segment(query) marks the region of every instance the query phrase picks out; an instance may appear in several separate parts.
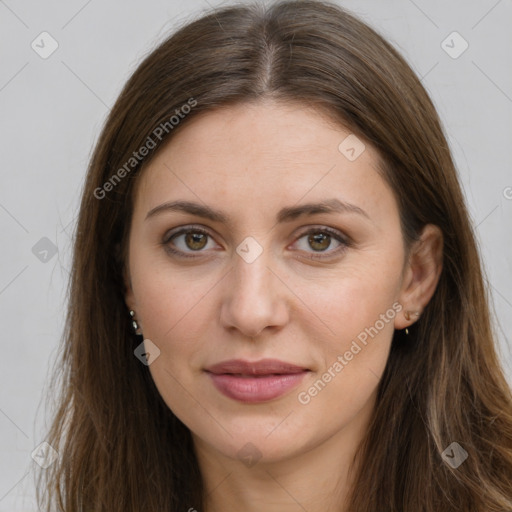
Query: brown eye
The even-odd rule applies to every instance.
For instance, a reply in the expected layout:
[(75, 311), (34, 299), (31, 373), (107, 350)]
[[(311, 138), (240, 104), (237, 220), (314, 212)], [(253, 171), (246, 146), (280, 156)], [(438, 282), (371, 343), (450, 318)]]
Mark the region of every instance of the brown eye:
[(308, 237), (308, 242), (312, 248), (318, 251), (324, 251), (330, 247), (331, 243), (331, 236), (328, 234), (319, 232), (314, 234), (310, 234)]
[(207, 235), (203, 233), (197, 232), (190, 232), (185, 235), (185, 243), (188, 248), (195, 251), (203, 249), (206, 245), (207, 241)]
[(207, 231), (197, 227), (187, 227), (169, 234), (164, 237), (162, 244), (165, 248), (167, 252), (177, 256), (190, 257), (195, 257), (194, 251), (198, 256), (210, 248), (208, 245), (213, 239)]
[(310, 229), (302, 234), (295, 243), (299, 250), (309, 254), (310, 258), (318, 259), (338, 256), (351, 245), (350, 239), (342, 233), (336, 230), (326, 227), (316, 227)]

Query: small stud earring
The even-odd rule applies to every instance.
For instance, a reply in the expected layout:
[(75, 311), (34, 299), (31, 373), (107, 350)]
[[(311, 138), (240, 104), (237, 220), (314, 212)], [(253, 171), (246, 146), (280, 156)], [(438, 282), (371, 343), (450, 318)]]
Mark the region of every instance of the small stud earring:
[(142, 334), (141, 330), (135, 318), (135, 313), (133, 310), (129, 310), (131, 311), (129, 312), (132, 318), (132, 324), (135, 334), (139, 335), (143, 335)]
[[(405, 319), (408, 321), (412, 320), (411, 319), (411, 313), (418, 318), (419, 318), (420, 314), (420, 312), (413, 312), (405, 311), (404, 314)], [(405, 329), (405, 334), (408, 335), (409, 333), (409, 331), (407, 327)]]

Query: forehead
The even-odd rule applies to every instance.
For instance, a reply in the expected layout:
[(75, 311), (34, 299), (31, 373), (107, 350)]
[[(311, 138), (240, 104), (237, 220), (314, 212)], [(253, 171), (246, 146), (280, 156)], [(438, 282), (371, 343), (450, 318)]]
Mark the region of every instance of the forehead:
[(388, 208), (394, 203), (392, 193), (379, 171), (379, 155), (374, 148), (351, 133), (349, 129), (335, 123), (321, 112), (300, 104), (285, 104), (271, 101), (249, 104), (239, 104), (202, 113), (187, 122), (159, 152), (144, 171), (138, 188), (136, 204), (147, 209), (173, 199), (188, 199), (209, 204), (243, 207), (245, 211), (264, 208), (279, 209), (285, 205), (324, 200), (333, 197), (356, 204), (379, 215), (379, 205)]

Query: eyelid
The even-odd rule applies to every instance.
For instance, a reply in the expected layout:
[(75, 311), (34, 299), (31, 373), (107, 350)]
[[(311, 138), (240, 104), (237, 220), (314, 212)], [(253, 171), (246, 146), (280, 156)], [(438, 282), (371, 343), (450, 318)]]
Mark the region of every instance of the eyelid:
[(296, 235), (299, 239), (306, 235), (311, 233), (322, 232), (327, 233), (332, 236), (336, 238), (341, 242), (347, 243), (347, 244), (351, 242), (350, 238), (345, 234), (338, 229), (323, 225), (313, 225), (308, 227), (303, 231)]
[[(294, 240), (290, 246), (294, 244), (305, 236), (314, 233), (326, 233), (332, 237), (342, 245), (334, 250), (319, 251), (308, 253), (316, 259), (327, 259), (338, 255), (348, 247), (352, 246), (352, 240), (344, 233), (337, 229), (322, 225), (312, 225), (302, 229), (299, 233), (294, 234)], [(176, 256), (186, 258), (195, 258), (200, 257), (202, 252), (207, 252), (202, 250), (196, 251), (197, 255), (193, 255), (194, 251), (186, 252), (179, 250), (170, 248), (169, 243), (172, 238), (191, 232), (201, 233), (214, 240), (215, 238), (212, 234), (211, 230), (201, 225), (185, 225), (166, 232), (161, 243), (165, 246), (166, 250)]]
[(186, 226), (181, 226), (170, 230), (165, 233), (162, 243), (167, 243), (175, 236), (189, 232), (199, 232), (207, 235), (213, 238), (212, 233), (211, 235), (211, 230), (201, 225), (184, 225)]

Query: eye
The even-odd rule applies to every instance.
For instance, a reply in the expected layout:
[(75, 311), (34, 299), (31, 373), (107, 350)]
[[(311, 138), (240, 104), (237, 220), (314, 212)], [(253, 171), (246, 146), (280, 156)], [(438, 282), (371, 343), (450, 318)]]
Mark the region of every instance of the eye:
[(186, 227), (165, 236), (162, 242), (168, 252), (175, 255), (186, 257), (196, 257), (190, 253), (198, 252), (203, 252), (203, 249), (209, 249), (208, 245), (209, 239), (212, 236), (205, 230), (198, 227)]
[[(326, 227), (313, 227), (308, 230), (299, 237), (295, 243), (299, 245), (299, 249), (309, 253), (308, 248), (314, 249), (311, 255), (311, 258), (318, 258), (331, 257), (340, 253), (346, 249), (350, 244), (349, 240), (342, 234), (336, 230)], [(329, 250), (333, 244), (333, 240), (336, 244), (334, 250)], [(326, 256), (322, 255), (326, 252)]]

